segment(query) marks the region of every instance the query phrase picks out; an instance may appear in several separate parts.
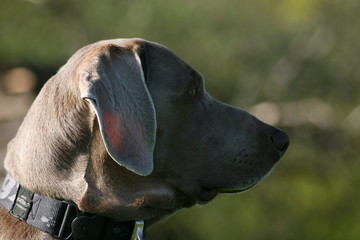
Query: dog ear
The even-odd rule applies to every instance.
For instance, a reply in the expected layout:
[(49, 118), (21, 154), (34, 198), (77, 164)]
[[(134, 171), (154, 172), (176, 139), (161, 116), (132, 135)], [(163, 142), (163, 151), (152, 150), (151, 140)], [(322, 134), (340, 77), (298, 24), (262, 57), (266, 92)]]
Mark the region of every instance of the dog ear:
[(136, 52), (129, 48), (124, 48), (110, 44), (103, 48), (100, 53), (92, 57), (85, 63), (80, 71), (80, 75), (79, 84), (82, 98), (88, 101), (94, 109), (99, 123), (103, 141), (104, 141), (108, 154), (120, 165), (140, 175), (146, 176), (152, 173), (153, 167), (153, 153), (156, 135), (156, 120), (154, 104), (146, 85), (140, 59)]

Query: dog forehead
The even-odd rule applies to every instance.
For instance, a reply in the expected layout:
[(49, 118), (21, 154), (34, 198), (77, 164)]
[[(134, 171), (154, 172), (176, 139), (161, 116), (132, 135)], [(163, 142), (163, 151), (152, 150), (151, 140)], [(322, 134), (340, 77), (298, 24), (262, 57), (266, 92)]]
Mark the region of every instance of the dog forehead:
[(170, 49), (167, 47), (157, 43), (146, 41), (144, 41), (146, 52), (147, 57), (154, 63), (158, 63), (163, 66), (176, 68), (178, 69), (185, 70), (186, 68), (191, 69), (192, 69), (190, 65), (186, 63), (186, 62)]
[(195, 79), (199, 79), (202, 80), (202, 77), (200, 73), (170, 49), (165, 46), (156, 43), (145, 41), (145, 47), (144, 48), (146, 52), (146, 60), (148, 67), (148, 72), (150, 79), (150, 85), (152, 81), (156, 81), (157, 83), (162, 82), (161, 86), (167, 86), (172, 87), (177, 90), (179, 90)]

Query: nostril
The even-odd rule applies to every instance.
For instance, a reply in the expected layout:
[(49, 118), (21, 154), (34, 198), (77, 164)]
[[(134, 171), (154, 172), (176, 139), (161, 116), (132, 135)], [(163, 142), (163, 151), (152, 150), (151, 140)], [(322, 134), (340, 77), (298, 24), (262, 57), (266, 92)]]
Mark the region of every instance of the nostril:
[(282, 131), (277, 129), (275, 132), (274, 131), (270, 137), (270, 138), (272, 142), (275, 147), (280, 153), (282, 155), (285, 153), (289, 145), (289, 137), (286, 133)]

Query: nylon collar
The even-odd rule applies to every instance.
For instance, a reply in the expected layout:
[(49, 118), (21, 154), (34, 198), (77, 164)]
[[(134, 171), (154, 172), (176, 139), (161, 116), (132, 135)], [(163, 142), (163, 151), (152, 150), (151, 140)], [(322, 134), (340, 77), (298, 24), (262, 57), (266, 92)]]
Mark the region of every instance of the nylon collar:
[(8, 173), (4, 181), (2, 189), (0, 191), (0, 205), (7, 209), (11, 215), (42, 231), (47, 233), (56, 238), (70, 240), (127, 240), (131, 239), (138, 240), (142, 240), (143, 221), (127, 221), (119, 222), (103, 216), (88, 213), (80, 211), (74, 203), (67, 201), (51, 198), (40, 194), (34, 193), (17, 183), (13, 177)]

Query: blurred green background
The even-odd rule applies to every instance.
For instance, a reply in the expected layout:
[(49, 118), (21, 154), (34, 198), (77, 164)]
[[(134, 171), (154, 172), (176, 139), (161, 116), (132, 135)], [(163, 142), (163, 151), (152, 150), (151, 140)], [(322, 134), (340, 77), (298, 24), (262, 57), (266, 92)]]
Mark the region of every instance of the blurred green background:
[[(360, 75), (360, 0), (230, 0), (226, 1), (214, 0), (101, 0), (2, 0), (0, 4), (0, 125), (0, 157), (4, 156), (6, 142), (12, 137), (34, 95), (45, 81), (79, 48), (96, 40), (124, 37), (138, 37), (157, 42), (169, 47), (204, 75), (208, 91), (215, 97), (230, 104), (246, 109), (265, 121), (274, 124), (287, 131), (291, 137), (290, 148), (271, 175), (254, 189), (238, 195), (222, 195), (208, 205), (180, 211), (166, 221), (155, 226), (149, 233), (149, 239), (190, 239), (194, 240), (237, 239), (263, 240), (268, 239), (339, 239), (343, 240), (360, 239), (360, 194), (358, 190), (360, 181), (359, 147), (360, 121), (359, 89)], [(29, 75), (17, 84), (17, 75), (10, 75), (19, 68)], [(29, 86), (18, 90), (18, 85)], [(25, 110), (16, 112), (22, 105)], [(23, 104), (17, 105), (20, 98)]]

